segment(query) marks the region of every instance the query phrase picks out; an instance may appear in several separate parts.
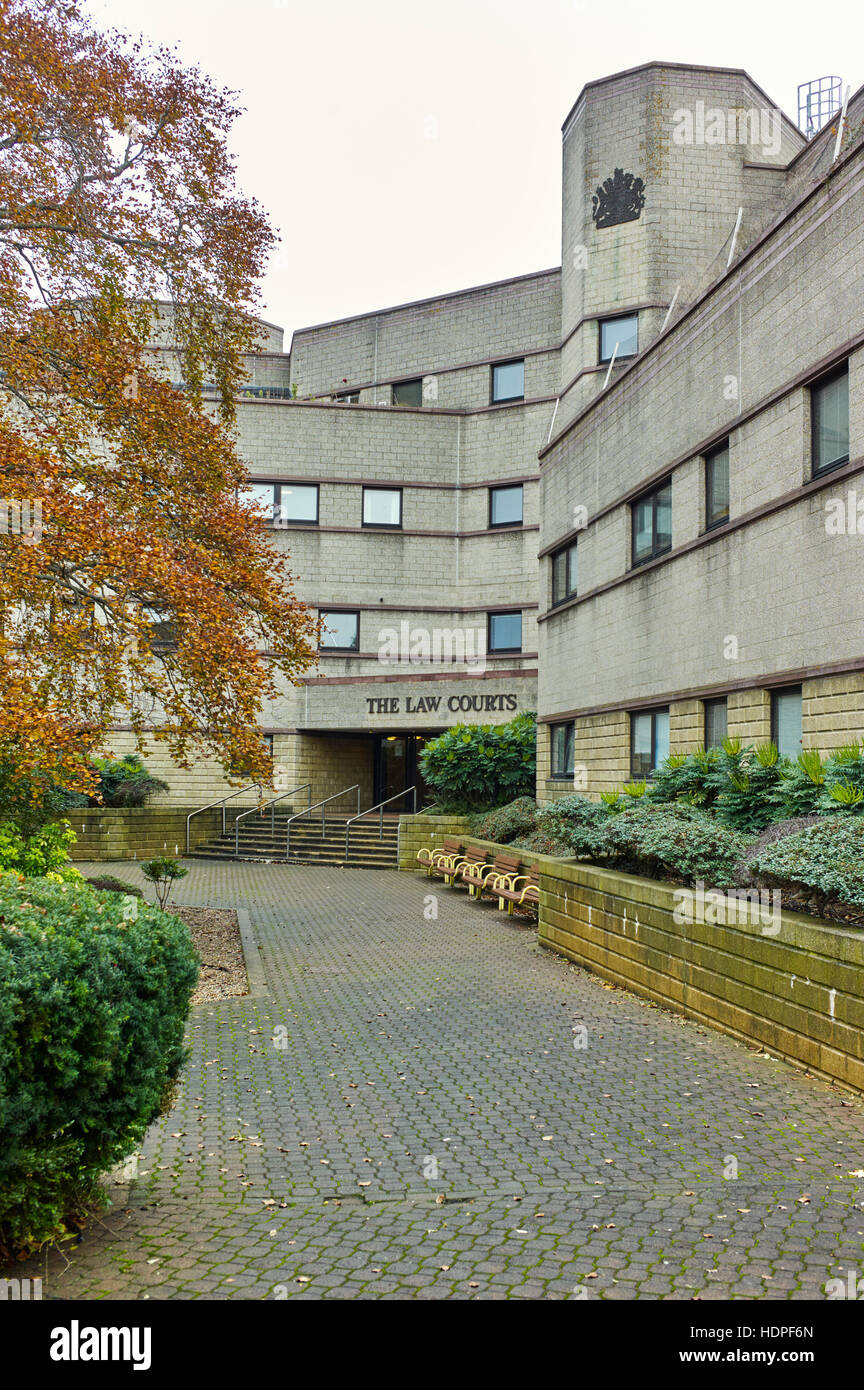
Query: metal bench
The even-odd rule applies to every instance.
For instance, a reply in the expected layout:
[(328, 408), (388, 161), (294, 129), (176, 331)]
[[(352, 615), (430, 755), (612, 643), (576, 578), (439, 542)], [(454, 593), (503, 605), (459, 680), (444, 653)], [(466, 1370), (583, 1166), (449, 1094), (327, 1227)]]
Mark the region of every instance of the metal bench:
[(526, 875), (502, 875), (490, 885), (490, 890), (497, 897), (499, 910), (503, 911), (506, 902), (508, 915), (512, 915), (514, 906), (539, 906), (539, 867), (535, 864)]
[(429, 850), (425, 846), (419, 850), (416, 857), (425, 870), (427, 877), (442, 876), (449, 882), (451, 874), (462, 860), (462, 845), (459, 838), (444, 838), (441, 847)]
[(469, 884), (469, 892), (480, 900), (484, 891), (494, 892), (494, 883), (499, 877), (516, 875), (521, 867), (520, 856), (505, 853), (497, 855), (491, 867), (488, 863), (479, 863), (468, 868), (463, 866), (462, 879)]
[(453, 877), (448, 881), (455, 886), (457, 878), (463, 881), (469, 886), (469, 891), (473, 897), (473, 889), (472, 885), (475, 880), (476, 875), (488, 866), (486, 851), (478, 847), (467, 847), (464, 852), (464, 857), (456, 869)]

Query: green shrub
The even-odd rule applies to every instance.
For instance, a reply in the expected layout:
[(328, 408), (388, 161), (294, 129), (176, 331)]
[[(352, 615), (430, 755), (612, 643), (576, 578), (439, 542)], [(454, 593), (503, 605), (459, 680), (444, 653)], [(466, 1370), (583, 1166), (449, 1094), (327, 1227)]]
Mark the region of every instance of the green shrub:
[(188, 875), (188, 869), (180, 865), (177, 860), (167, 857), (158, 857), (148, 861), (141, 862), (140, 868), (144, 877), (153, 884), (160, 909), (164, 910), (174, 882)]
[(789, 760), (780, 758), (776, 746), (770, 742), (762, 745), (741, 747), (740, 740), (725, 739), (711, 777), (717, 793), (714, 809), (719, 820), (725, 825), (748, 836), (756, 835), (773, 819), (778, 818), (778, 799)]
[(657, 768), (647, 795), (650, 800), (657, 803), (667, 803), (682, 802), (699, 807), (710, 808), (721, 790), (716, 773), (722, 750), (713, 748), (708, 750), (701, 749), (689, 755), (680, 754), (671, 756)]
[(108, 874), (103, 874), (86, 880), (89, 885), (101, 891), (116, 892), (134, 896), (138, 898), (143, 898), (143, 890), (138, 886), (126, 883)]
[(536, 716), (531, 713), (525, 713), (502, 725), (458, 725), (428, 742), (420, 755), (420, 771), (439, 804), (448, 812), (475, 811), (503, 806), (517, 798), (533, 796), (536, 770)]
[(823, 793), (819, 801), (818, 809), (827, 814), (861, 814), (864, 810), (864, 756), (861, 745), (857, 742), (834, 751), (825, 766)]
[(609, 813), (604, 805), (577, 794), (572, 794), (557, 800), (539, 812), (537, 818), (537, 832), (546, 842), (561, 847), (546, 852), (589, 858), (602, 852), (603, 844), (602, 828), (608, 823)]
[(736, 866), (746, 847), (746, 838), (696, 808), (674, 803), (666, 806), (631, 805), (609, 818), (600, 831), (599, 852), (610, 867), (651, 877), (674, 878), (693, 883), (700, 880), (712, 887), (724, 888), (733, 886)]
[(117, 895), (101, 894), (83, 882), (63, 884), (0, 874), (0, 1255), (28, 1251), (74, 1226), (97, 1195), (99, 1175), (132, 1150), (160, 1109), (182, 1065), (184, 1020), (199, 968), (187, 929), (180, 919), (146, 904), (128, 921), (128, 905)]
[(474, 814), (469, 818), (471, 833), (478, 838), (501, 844), (508, 844), (517, 837), (526, 835), (534, 830), (537, 816), (537, 806), (532, 797), (525, 796), (516, 799), (507, 805), (491, 811)]
[(814, 814), (819, 810), (825, 782), (825, 768), (818, 750), (805, 750), (792, 762), (783, 763), (780, 769), (780, 781), (772, 797), (775, 818), (781, 820)]
[[(64, 820), (45, 824), (28, 836), (23, 835), (17, 823), (9, 821), (0, 822), (0, 871), (15, 871), (28, 876), (39, 876), (68, 869), (67, 848), (77, 838), (68, 821)], [(74, 870), (74, 876), (80, 876)]]
[(833, 900), (864, 909), (864, 817), (826, 816), (819, 824), (782, 839), (762, 851), (751, 860), (751, 868), (761, 882), (795, 893), (807, 893), (820, 911), (828, 901)]

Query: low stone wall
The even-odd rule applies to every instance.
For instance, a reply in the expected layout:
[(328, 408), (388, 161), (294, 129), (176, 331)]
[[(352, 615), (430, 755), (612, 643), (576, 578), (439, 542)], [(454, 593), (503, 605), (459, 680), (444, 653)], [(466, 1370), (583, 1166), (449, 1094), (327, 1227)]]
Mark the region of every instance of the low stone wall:
[(432, 848), (440, 846), (445, 838), (457, 836), (464, 840), (468, 829), (468, 818), (463, 816), (440, 816), (421, 813), (416, 815), (402, 815), (399, 822), (398, 865), (400, 870), (408, 871), (418, 868), (417, 854), (421, 847)]
[(864, 933), (789, 912), (778, 913), (777, 919), (723, 925), (697, 920), (675, 922), (677, 901), (674, 886), (576, 863), (559, 862), (542, 870), (539, 941), (607, 979), (785, 1058), (857, 1091), (864, 1091)]
[(759, 919), (755, 904), (724, 924), (711, 922), (710, 912), (684, 911), (673, 885), (486, 842), (468, 835), (466, 817), (405, 816), (400, 827), (400, 869), (417, 870), (417, 849), (439, 846), (445, 837), (458, 836), (463, 844), (483, 846), (491, 860), (497, 852), (519, 853), (524, 865), (540, 865), (539, 942), (612, 982), (810, 1070), (858, 1092), (864, 1092), (864, 932), (785, 911)]
[[(70, 858), (79, 861), (143, 859), (159, 855), (181, 856), (185, 853), (186, 833), (186, 818), (195, 807), (146, 806), (139, 808), (105, 809), (85, 808), (70, 810), (67, 816), (78, 838), (70, 850)], [(221, 830), (221, 813), (217, 808), (195, 816), (191, 823), (191, 847), (217, 835)]]

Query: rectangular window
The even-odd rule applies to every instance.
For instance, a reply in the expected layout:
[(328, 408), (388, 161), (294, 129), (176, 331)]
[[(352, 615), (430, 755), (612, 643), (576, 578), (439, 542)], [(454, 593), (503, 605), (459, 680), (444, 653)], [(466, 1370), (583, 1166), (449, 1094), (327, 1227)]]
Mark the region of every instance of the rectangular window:
[(843, 369), (811, 386), (812, 472), (817, 475), (847, 462), (849, 458), (849, 409), (848, 368), (844, 365)]
[(324, 625), (320, 640), (320, 648), (349, 651), (359, 651), (359, 613), (354, 611), (332, 610), (320, 610), (319, 615)]
[(704, 706), (704, 747), (708, 749), (720, 747), (727, 736), (727, 699), (724, 697), (705, 701)]
[(423, 402), (422, 377), (393, 384), (392, 389), (392, 401), (393, 405), (414, 406), (421, 406)]
[(706, 530), (721, 524), (729, 519), (729, 445), (727, 440), (723, 445), (706, 456), (705, 463), (705, 490), (706, 494), (705, 521)]
[(629, 314), (599, 321), (599, 346), (601, 363), (610, 362), (614, 353), (616, 362), (621, 359), (636, 355), (638, 348), (638, 314)]
[(274, 520), (276, 526), (294, 523), (316, 524), (318, 520), (318, 512), (319, 490), (317, 485), (298, 484), (293, 482), (278, 484)]
[(574, 542), (554, 553), (552, 557), (552, 602), (553, 606), (563, 602), (577, 593), (578, 585), (578, 543)]
[(516, 652), (522, 649), (522, 615), (521, 610), (510, 612), (488, 614), (488, 648), (490, 652)]
[(492, 403), (524, 399), (524, 359), (505, 363), (493, 365), (492, 370), (492, 382), (491, 397)]
[(802, 688), (798, 686), (779, 689), (772, 692), (771, 699), (771, 737), (781, 755), (795, 760), (802, 751)]
[(402, 489), (372, 488), (363, 487), (363, 525), (396, 529), (402, 526)]
[(336, 393), (333, 398), (337, 402), (345, 404), (352, 403), (359, 403), (360, 395), (359, 389), (355, 391), (348, 391)]
[(659, 765), (669, 757), (669, 708), (631, 714), (631, 776), (637, 779), (650, 779)]
[(250, 483), (251, 498), (264, 511), (264, 520), (271, 525), (275, 515), (275, 508), (276, 486), (272, 483)]
[(574, 722), (551, 725), (551, 770), (553, 778), (568, 779), (572, 778), (574, 773)]
[(664, 483), (631, 504), (632, 526), (632, 564), (636, 566), (665, 553), (672, 548), (671, 521), (671, 479), (667, 479)]
[(504, 487), (495, 487), (489, 489), (489, 527), (516, 525), (521, 525), (523, 520), (523, 491), (522, 484)]

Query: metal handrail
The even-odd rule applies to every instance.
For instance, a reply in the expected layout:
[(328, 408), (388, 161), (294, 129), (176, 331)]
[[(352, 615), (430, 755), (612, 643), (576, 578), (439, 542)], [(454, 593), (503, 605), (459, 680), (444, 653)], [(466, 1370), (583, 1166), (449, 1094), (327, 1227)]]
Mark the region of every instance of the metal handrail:
[(383, 807), (411, 793), (413, 797), (412, 814), (416, 814), (417, 806), (417, 787), (414, 785), (370, 808), (354, 817), (350, 818), (346, 824), (345, 849), (346, 862), (349, 856), (349, 839), (351, 826), (357, 821), (375, 811), (379, 811), (379, 839), (383, 839)]
[(275, 813), (273, 809), (276, 803), (303, 790), (307, 790), (310, 806), (306, 809), (311, 809), (311, 784), (303, 784), (281, 793), (269, 801), (254, 807), (242, 813), (235, 818), (235, 857), (239, 857), (239, 822), (256, 811), (263, 815), (269, 808), (271, 816), (271, 837), (275, 838)]
[(237, 796), (256, 787), (262, 791), (262, 785), (258, 782), (253, 782), (234, 791), (221, 799), (208, 804), (190, 813), (186, 820), (186, 853), (190, 853), (190, 822), (195, 815), (218, 806), (222, 805), (222, 834), (226, 834), (225, 809), (225, 803)]
[(353, 785), (309, 807), (303, 812), (298, 813), (288, 819), (287, 823), (286, 858), (290, 858), (290, 835), (293, 822), (305, 815), (310, 814), (312, 810), (316, 810), (320, 807), (322, 811), (322, 840), (325, 835), (325, 812), (323, 808), (331, 802), (353, 791), (357, 791), (357, 810), (360, 811), (360, 787), (358, 783)]

